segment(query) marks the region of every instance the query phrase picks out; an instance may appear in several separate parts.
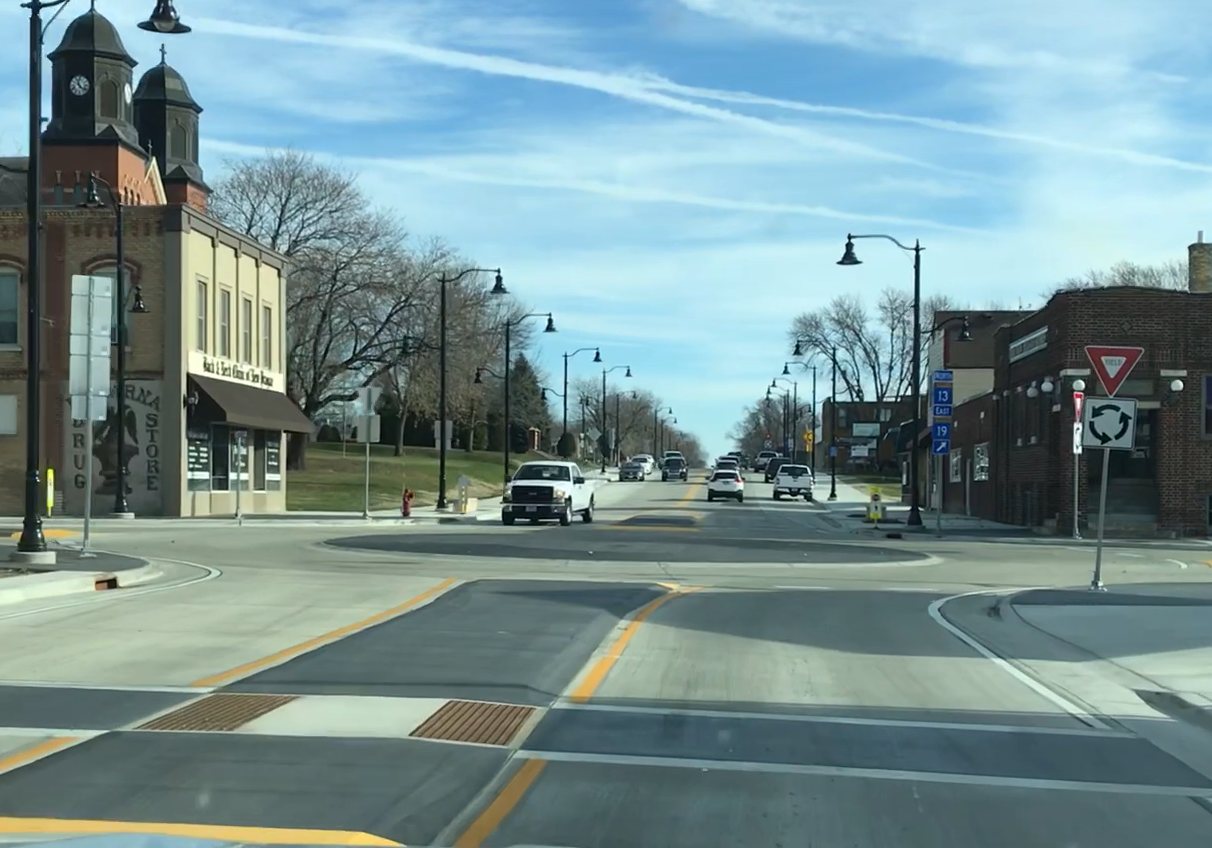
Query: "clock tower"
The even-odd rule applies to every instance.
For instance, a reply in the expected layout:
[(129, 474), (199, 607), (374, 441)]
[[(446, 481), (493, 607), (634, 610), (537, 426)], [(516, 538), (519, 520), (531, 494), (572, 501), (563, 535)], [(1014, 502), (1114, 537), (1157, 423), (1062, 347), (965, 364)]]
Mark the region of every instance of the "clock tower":
[(173, 204), (187, 204), (205, 211), (210, 190), (204, 181), (199, 161), (199, 118), (202, 108), (193, 98), (183, 77), (166, 62), (166, 50), (162, 45), (160, 63), (147, 71), (140, 80), (134, 95), (134, 121), (144, 148), (154, 157), (161, 176), (167, 202)]
[(135, 61), (126, 50), (117, 31), (110, 22), (92, 8), (69, 24), (59, 45), (49, 56), (52, 64), (52, 115), (43, 137), (45, 142), (53, 144), (62, 142), (76, 144), (97, 141), (118, 142), (141, 151), (134, 123), (132, 79)]
[(52, 66), (51, 97), (51, 117), (42, 135), (44, 188), (76, 182), (74, 175), (95, 172), (119, 191), (126, 202), (138, 202), (139, 186), (144, 183), (148, 160), (135, 127), (132, 82), (135, 61), (127, 51), (115, 26), (93, 7), (67, 25), (62, 40), (49, 56)]

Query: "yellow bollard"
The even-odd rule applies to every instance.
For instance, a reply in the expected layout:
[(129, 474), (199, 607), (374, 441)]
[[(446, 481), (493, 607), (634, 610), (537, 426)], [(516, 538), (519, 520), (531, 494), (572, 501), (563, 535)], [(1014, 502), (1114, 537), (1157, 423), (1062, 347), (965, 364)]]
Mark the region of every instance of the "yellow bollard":
[(873, 523), (877, 529), (880, 521), (885, 518), (885, 508), (880, 495), (878, 492), (873, 492), (870, 497), (870, 500), (867, 506), (867, 521)]
[(53, 468), (48, 468), (46, 475), (46, 516), (51, 517), (53, 511), (54, 501), (54, 472)]

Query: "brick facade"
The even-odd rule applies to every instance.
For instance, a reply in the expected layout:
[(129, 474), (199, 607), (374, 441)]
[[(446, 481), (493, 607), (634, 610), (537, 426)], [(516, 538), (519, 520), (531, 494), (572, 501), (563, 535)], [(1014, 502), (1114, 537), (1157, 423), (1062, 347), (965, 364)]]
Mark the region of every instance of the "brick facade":
[[(956, 444), (967, 454), (987, 432), (990, 446), (989, 481), (973, 484), (972, 514), (994, 520), (1070, 533), (1074, 511), (1073, 405), (1071, 395), (1074, 378), (1085, 380), (1088, 403), (1103, 394), (1084, 350), (1091, 344), (1139, 346), (1146, 351), (1118, 395), (1139, 400), (1137, 451), (1113, 451), (1109, 487), (1126, 506), (1152, 515), (1137, 528), (1165, 536), (1207, 536), (1212, 478), (1212, 421), (1206, 421), (1205, 382), (1212, 369), (1212, 302), (1193, 279), (1193, 292), (1124, 287), (1058, 293), (1042, 309), (996, 332), (994, 390), (956, 408)], [(1078, 519), (1084, 528), (1097, 510), (1102, 451), (1087, 449), (1081, 457), (1077, 478)], [(947, 482), (947, 510), (963, 512), (965, 484)], [(1169, 390), (1173, 379), (1184, 381), (1182, 392)], [(1047, 384), (1054, 386), (1051, 395), (1040, 390)]]
[[(876, 455), (866, 458), (881, 470), (895, 470), (897, 460), (895, 439), (886, 438), (890, 432), (894, 432), (903, 422), (913, 417), (913, 403), (908, 397), (880, 402), (868, 401), (840, 401), (837, 405), (837, 463), (839, 470), (846, 468), (852, 458), (849, 440), (853, 438), (854, 423), (879, 423), (880, 431), (878, 438)], [(833, 439), (833, 400), (828, 398), (822, 403), (821, 416), (821, 456), (824, 463), (828, 463), (828, 449)]]

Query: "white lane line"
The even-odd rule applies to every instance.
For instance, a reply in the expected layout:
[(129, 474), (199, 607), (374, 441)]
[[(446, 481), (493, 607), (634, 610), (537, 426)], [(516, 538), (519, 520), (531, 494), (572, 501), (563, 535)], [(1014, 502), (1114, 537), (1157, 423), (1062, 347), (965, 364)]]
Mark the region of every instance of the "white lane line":
[(1188, 563), (1180, 561), (1176, 559), (1166, 559), (1165, 562), (1176, 565), (1181, 569), (1188, 569)]
[(156, 557), (151, 563), (165, 563), (187, 566), (200, 569), (205, 573), (197, 577), (162, 585), (154, 585), (137, 588), (81, 593), (85, 597), (72, 596), (75, 600), (0, 615), (0, 621), (3, 621), (101, 603), (110, 603), (160, 592), (179, 589), (214, 579), (223, 574), (219, 569), (202, 564), (178, 560), (167, 559)]
[(1004, 725), (957, 722), (940, 722), (815, 715), (791, 714), (771, 712), (685, 709), (599, 704), (577, 704), (557, 702), (552, 711), (588, 711), (669, 716), (751, 720), (770, 720), (779, 721), (935, 730), (975, 731), (979, 732), (1073, 736), (1136, 738), (1133, 734), (1124, 731), (1023, 725)]
[(194, 696), (201, 692), (213, 691), (213, 688), (177, 686), (112, 685), (89, 683), (76, 683), (63, 681), (7, 680), (0, 679), (0, 688), (27, 688), (34, 689), (43, 688), (79, 690), (113, 691), (120, 692), (186, 694)]
[(981, 590), (957, 594), (934, 601), (928, 606), (928, 613), (933, 620), (950, 633), (1024, 685), (1087, 725), (1105, 731), (1112, 730), (1110, 726), (1070, 700), (1062, 696), (1003, 658), (945, 618), (940, 609), (948, 602), (969, 596), (994, 594), (1003, 590)]
[(603, 755), (534, 750), (517, 751), (517, 758), (548, 761), (605, 765), (642, 766), (717, 771), (788, 774), (904, 781), (1042, 790), (1066, 790), (1118, 794), (1193, 797), (1212, 798), (1212, 786), (1194, 787), (1090, 782), (1035, 778), (1022, 778), (971, 774), (811, 765), (627, 755)]
[(0, 726), (0, 737), (37, 738), (62, 737), (70, 737), (82, 740), (94, 738), (105, 734), (110, 731), (93, 729), (86, 730), (80, 729), (46, 728), (14, 727)]

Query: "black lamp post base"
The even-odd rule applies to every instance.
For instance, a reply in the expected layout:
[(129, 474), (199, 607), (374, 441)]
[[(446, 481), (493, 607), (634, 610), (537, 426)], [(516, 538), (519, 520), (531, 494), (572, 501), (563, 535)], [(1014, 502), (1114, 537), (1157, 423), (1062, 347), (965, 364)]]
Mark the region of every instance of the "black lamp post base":
[(120, 511), (115, 511), (110, 513), (105, 517), (116, 519), (134, 519), (136, 514), (127, 509)]
[(40, 566), (56, 564), (56, 553), (54, 550), (32, 551), (25, 551), (15, 550), (10, 553), (9, 558), (9, 562), (20, 563), (26, 565), (36, 565)]
[(923, 526), (923, 522), (920, 511), (917, 507), (912, 507), (906, 520), (906, 526)]

